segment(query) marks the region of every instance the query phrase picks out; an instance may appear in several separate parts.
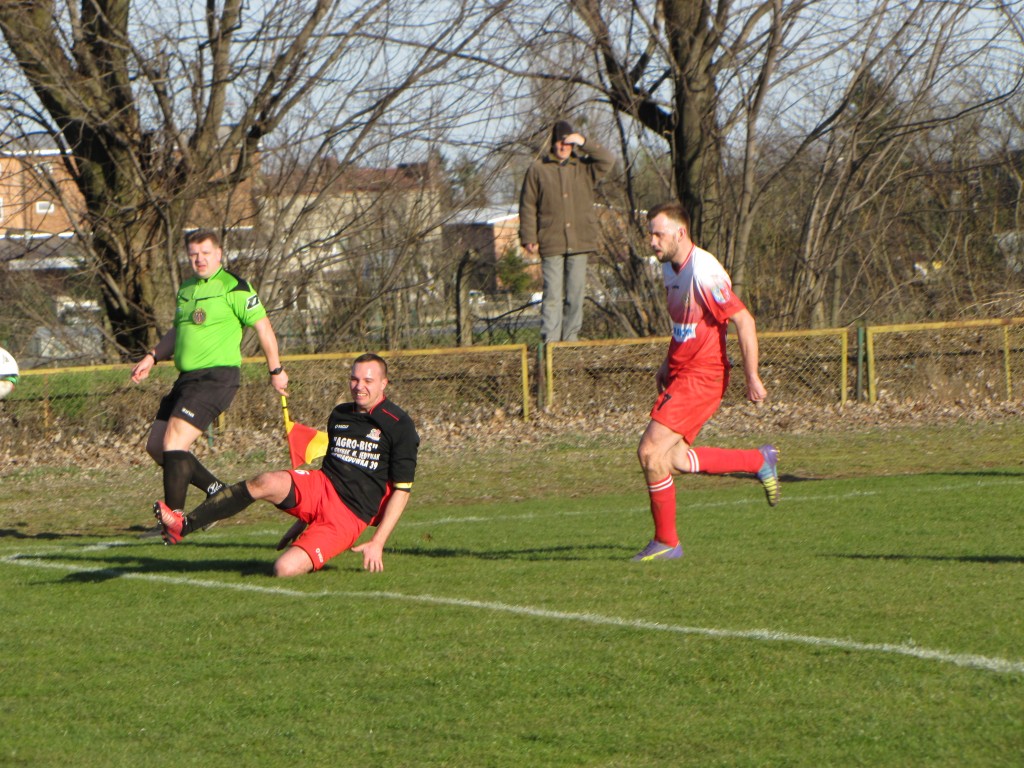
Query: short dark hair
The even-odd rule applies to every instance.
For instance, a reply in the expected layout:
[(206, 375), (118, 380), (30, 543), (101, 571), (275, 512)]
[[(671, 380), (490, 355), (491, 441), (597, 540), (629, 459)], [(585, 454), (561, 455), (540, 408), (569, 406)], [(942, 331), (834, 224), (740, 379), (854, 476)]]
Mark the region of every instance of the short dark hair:
[(685, 206), (680, 202), (676, 201), (667, 201), (654, 206), (647, 212), (647, 220), (649, 222), (658, 215), (665, 215), (670, 219), (684, 225), (688, 233), (691, 227), (691, 222), (689, 213)]
[(388, 374), (388, 366), (386, 361), (379, 355), (372, 353), (365, 353), (357, 357), (353, 362), (353, 369), (356, 364), (372, 362), (376, 362), (380, 364), (383, 370), (384, 378), (387, 378)]
[(214, 230), (206, 228), (202, 228), (193, 231), (187, 234), (185, 240), (186, 247), (204, 242), (208, 240), (212, 241), (216, 248), (221, 248), (222, 246), (219, 234)]

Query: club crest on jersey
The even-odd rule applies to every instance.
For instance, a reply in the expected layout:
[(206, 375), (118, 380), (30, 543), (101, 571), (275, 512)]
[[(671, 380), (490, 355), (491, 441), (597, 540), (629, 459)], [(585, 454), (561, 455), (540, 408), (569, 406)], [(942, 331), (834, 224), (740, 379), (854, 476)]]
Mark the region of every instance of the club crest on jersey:
[(366, 440), (367, 439), (378, 443), (381, 437), (381, 432), (379, 428), (375, 428), (370, 430), (366, 436)]
[(683, 343), (696, 337), (696, 323), (674, 323), (672, 333), (673, 338), (675, 342)]
[(730, 298), (730, 287), (726, 284), (717, 284), (712, 290), (712, 296), (718, 304), (724, 304), (728, 302)]
[(258, 306), (260, 302), (259, 297), (254, 294), (247, 299), (246, 306), (247, 310), (251, 310)]
[(191, 316), (192, 322), (196, 325), (202, 325), (206, 319), (206, 315), (205, 311), (201, 308), (196, 308), (193, 312)]

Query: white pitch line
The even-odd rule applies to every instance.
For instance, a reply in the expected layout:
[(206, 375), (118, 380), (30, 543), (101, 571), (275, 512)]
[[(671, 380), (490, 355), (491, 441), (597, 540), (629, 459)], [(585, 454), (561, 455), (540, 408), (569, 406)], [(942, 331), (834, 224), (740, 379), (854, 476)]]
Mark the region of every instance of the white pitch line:
[(1003, 674), (1024, 675), (1024, 662), (972, 654), (955, 653), (905, 644), (867, 643), (846, 639), (797, 634), (768, 629), (734, 630), (669, 624), (588, 613), (568, 612), (488, 601), (480, 601), (423, 594), (408, 594), (380, 591), (354, 592), (308, 592), (281, 587), (230, 583), (211, 580), (133, 572), (109, 568), (89, 568), (50, 561), (42, 561), (31, 555), (13, 555), (0, 559), (5, 564), (60, 570), (68, 572), (106, 574), (123, 578), (177, 585), (248, 592), (302, 598), (381, 599), (482, 610), (529, 617), (638, 630), (717, 638), (803, 645), (851, 652), (892, 654)]

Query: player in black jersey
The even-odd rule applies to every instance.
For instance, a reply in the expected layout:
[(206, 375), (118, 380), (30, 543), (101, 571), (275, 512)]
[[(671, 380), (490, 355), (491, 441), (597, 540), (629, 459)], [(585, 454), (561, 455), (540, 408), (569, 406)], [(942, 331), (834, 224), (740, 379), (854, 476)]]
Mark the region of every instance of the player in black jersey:
[[(386, 398), (387, 363), (375, 354), (364, 354), (353, 362), (350, 379), (351, 402), (335, 406), (328, 420), (328, 449), (320, 470), (285, 470), (269, 472), (223, 489), (184, 516), (162, 505), (157, 514), (165, 542), (176, 545), (185, 536), (213, 522), (237, 514), (257, 500), (264, 499), (298, 519), (277, 547), (286, 550), (274, 564), (275, 576), (295, 576), (318, 570), (331, 558), (348, 549), (362, 553), (364, 570), (383, 571), (382, 550), (404, 511), (414, 479), (419, 440), (413, 421), (403, 410)], [(377, 526), (374, 535), (361, 545), (353, 546), (364, 530), (370, 525)]]

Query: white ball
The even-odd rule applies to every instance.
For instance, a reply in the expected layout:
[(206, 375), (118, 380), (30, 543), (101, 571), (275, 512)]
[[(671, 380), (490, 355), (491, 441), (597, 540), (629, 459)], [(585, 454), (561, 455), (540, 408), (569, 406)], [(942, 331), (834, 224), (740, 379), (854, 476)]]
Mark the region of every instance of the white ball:
[(19, 368), (17, 363), (13, 356), (3, 348), (0, 348), (0, 399), (7, 397), (13, 390), (19, 378)]

